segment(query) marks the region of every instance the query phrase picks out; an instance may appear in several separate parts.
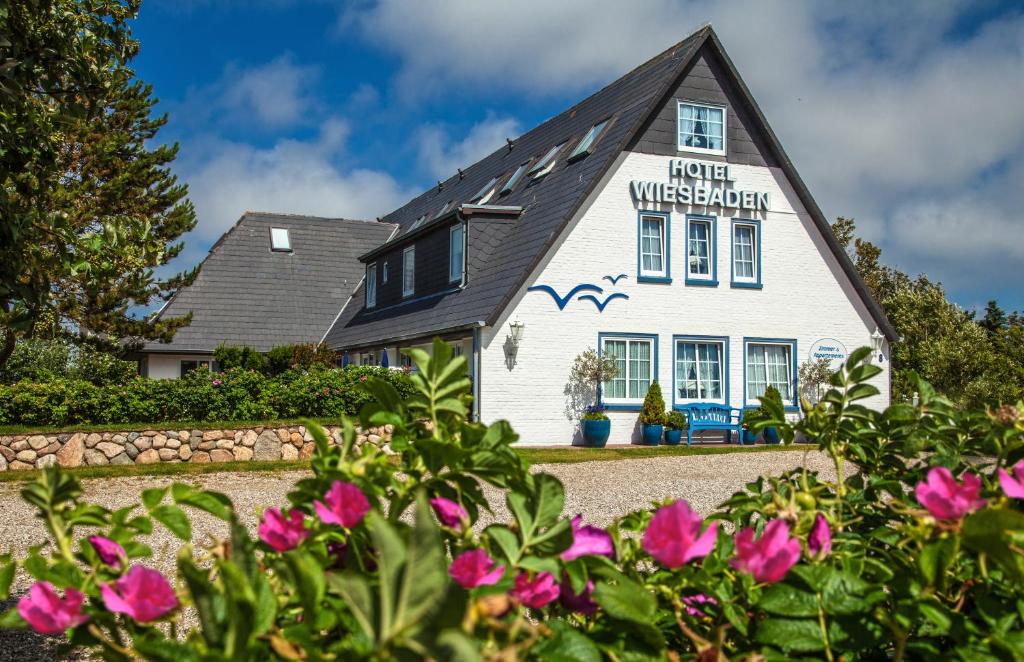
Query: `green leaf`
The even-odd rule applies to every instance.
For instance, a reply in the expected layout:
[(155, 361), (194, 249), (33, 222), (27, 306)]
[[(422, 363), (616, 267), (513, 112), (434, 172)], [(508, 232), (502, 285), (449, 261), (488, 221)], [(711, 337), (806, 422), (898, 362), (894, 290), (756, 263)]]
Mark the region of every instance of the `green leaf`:
[(0, 602), (5, 601), (9, 598), (11, 586), (16, 573), (17, 565), (9, 553), (0, 558), (0, 587)]
[(959, 550), (959, 540), (955, 535), (945, 538), (930, 542), (923, 549), (918, 557), (918, 565), (927, 583), (940, 589), (944, 589), (947, 570), (953, 565)]
[(362, 628), (364, 633), (369, 640), (376, 641), (377, 637), (374, 625), (377, 621), (376, 613), (369, 586), (363, 577), (353, 571), (347, 571), (340, 573), (332, 573), (327, 576), (327, 583), (333, 593), (341, 596), (357, 621)]
[(824, 650), (824, 644), (820, 627), (816, 619), (797, 619), (771, 618), (760, 623), (757, 628), (756, 641), (773, 646), (785, 652), (793, 651), (806, 653)]
[(306, 619), (316, 619), (325, 593), (325, 579), (323, 570), (315, 558), (308, 553), (298, 550), (292, 550), (282, 555), (292, 575)]
[(610, 615), (616, 618), (636, 623), (650, 623), (654, 616), (657, 606), (655, 597), (640, 585), (632, 580), (622, 577), (614, 584), (601, 581), (595, 588), (593, 595), (594, 599)]
[(152, 509), (150, 513), (152, 517), (161, 523), (173, 534), (180, 539), (187, 542), (191, 540), (191, 524), (186, 514), (179, 507), (168, 505), (161, 505)]
[(392, 622), (392, 632), (383, 632), (389, 638), (397, 637), (429, 616), (444, 600), (447, 581), (446, 563), (439, 530), (432, 516), (425, 497), (421, 492), (417, 500), (415, 524), (409, 541), (407, 563), (403, 571)]
[(198, 568), (191, 560), (189, 547), (184, 547), (179, 555), (178, 562), (179, 575), (183, 578), (191, 596), (193, 604), (197, 612), (203, 638), (211, 648), (219, 648), (223, 639), (223, 625), (218, 616), (218, 604), (223, 604), (221, 597), (209, 577), (207, 572)]
[(496, 524), (486, 527), (485, 533), (498, 547), (509, 563), (514, 563), (519, 556), (519, 542), (515, 533), (505, 526)]
[(16, 608), (13, 607), (0, 615), (0, 629), (27, 629), (28, 625), (21, 617)]
[(157, 506), (164, 498), (168, 491), (167, 487), (161, 488), (151, 488), (142, 491), (141, 498), (143, 504), (147, 510), (151, 510)]
[(1010, 547), (1010, 534), (1024, 532), (1024, 514), (1005, 508), (986, 508), (967, 517), (964, 522), (962, 532), (964, 545), (977, 552), (986, 554), (994, 560), (1019, 583), (1024, 579), (1024, 559)]
[(532, 504), (536, 519), (535, 524), (538, 529), (549, 527), (557, 521), (561, 514), (564, 507), (565, 497), (564, 485), (552, 474), (541, 473), (534, 476), (535, 488)]
[(552, 630), (553, 635), (534, 647), (532, 652), (536, 654), (538, 658), (550, 662), (600, 662), (602, 656), (596, 645), (586, 636), (564, 621), (560, 620), (550, 620), (545, 622), (546, 626)]
[(194, 507), (204, 511), (224, 521), (230, 520), (233, 510), (233, 505), (229, 497), (219, 492), (199, 490), (189, 485), (181, 483), (174, 483), (171, 489), (173, 498), (176, 504)]
[(817, 595), (799, 589), (787, 584), (778, 583), (771, 585), (763, 591), (757, 605), (768, 613), (784, 616), (805, 617), (816, 616), (819, 610)]

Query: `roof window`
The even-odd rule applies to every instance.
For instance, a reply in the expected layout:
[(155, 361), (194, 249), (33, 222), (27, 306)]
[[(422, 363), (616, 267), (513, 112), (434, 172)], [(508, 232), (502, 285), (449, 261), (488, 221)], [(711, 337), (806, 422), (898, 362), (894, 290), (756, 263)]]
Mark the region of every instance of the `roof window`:
[(438, 214), (439, 217), (443, 215), (452, 208), (453, 200), (449, 200), (443, 206)]
[(285, 228), (270, 228), (271, 251), (288, 252), (292, 250), (290, 241), (289, 230)]
[(553, 169), (555, 162), (555, 158), (565, 143), (563, 142), (550, 149), (529, 171), (528, 174), (536, 179), (545, 176)]
[(487, 203), (493, 195), (498, 178), (494, 177), (489, 180), (471, 199), (470, 202), (480, 204), (482, 205)]
[(423, 214), (414, 222), (410, 228), (410, 230), (414, 230), (423, 224), (427, 218), (427, 214)]
[(572, 161), (587, 156), (593, 151), (593, 147), (610, 120), (606, 119), (594, 125), (578, 144), (567, 160)]
[(507, 180), (501, 189), (500, 194), (503, 195), (510, 193), (525, 173), (528, 166), (529, 166), (529, 162), (525, 162), (519, 166), (513, 173), (511, 177)]

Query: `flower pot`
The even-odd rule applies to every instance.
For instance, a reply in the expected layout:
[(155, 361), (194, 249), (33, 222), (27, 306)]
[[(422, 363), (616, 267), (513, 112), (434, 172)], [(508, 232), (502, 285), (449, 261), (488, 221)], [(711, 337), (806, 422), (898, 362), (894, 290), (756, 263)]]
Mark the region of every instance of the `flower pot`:
[(772, 426), (764, 428), (762, 433), (766, 443), (769, 444), (780, 444), (780, 437), (776, 428)]
[(602, 448), (605, 446), (610, 435), (610, 430), (611, 420), (582, 420), (582, 433), (584, 446)]
[(641, 442), (645, 445), (656, 446), (660, 444), (663, 433), (663, 425), (642, 425), (642, 435)]
[(757, 435), (752, 431), (745, 428), (742, 432), (742, 442), (744, 445), (749, 444), (755, 444), (757, 440)]
[(679, 445), (681, 442), (683, 430), (679, 429), (670, 429), (666, 428), (664, 432), (664, 440), (666, 445)]

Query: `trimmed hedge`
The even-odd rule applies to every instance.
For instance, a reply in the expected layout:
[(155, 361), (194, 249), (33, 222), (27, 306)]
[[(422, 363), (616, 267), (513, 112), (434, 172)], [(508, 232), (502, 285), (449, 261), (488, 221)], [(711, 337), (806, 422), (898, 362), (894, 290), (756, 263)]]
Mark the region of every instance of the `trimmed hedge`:
[(362, 366), (344, 369), (320, 368), (289, 370), (273, 378), (251, 370), (232, 369), (219, 373), (194, 371), (179, 380), (152, 380), (136, 376), (120, 384), (98, 386), (84, 380), (59, 379), (43, 382), (21, 381), (12, 385), (0, 385), (0, 425), (60, 426), (78, 424), (125, 423), (153, 424), (178, 421), (197, 421), (264, 420), (277, 418), (355, 416), (370, 397), (360, 386), (371, 375), (392, 383), (404, 399), (413, 392), (406, 372), (377, 367)]

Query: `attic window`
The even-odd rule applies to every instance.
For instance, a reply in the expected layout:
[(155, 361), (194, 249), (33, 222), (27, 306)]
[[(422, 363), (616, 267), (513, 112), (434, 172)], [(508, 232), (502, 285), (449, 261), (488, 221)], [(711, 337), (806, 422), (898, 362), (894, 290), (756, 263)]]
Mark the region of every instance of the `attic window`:
[(519, 166), (501, 188), (500, 195), (505, 195), (511, 192), (524, 174), (530, 162), (525, 162)]
[(493, 195), (498, 178), (494, 177), (487, 182), (469, 202), (483, 205), (487, 203)]
[(555, 162), (555, 158), (565, 143), (563, 142), (552, 148), (529, 170), (528, 174), (536, 179), (545, 176), (553, 169)]
[(270, 228), (271, 247), (271, 251), (288, 252), (292, 250), (290, 241), (289, 230), (285, 228)]
[(571, 161), (587, 156), (593, 151), (593, 147), (610, 120), (606, 119), (594, 125), (577, 145), (568, 158)]
[(678, 150), (710, 154), (725, 155), (726, 151), (726, 117), (725, 108), (684, 102), (679, 102), (678, 109)]

